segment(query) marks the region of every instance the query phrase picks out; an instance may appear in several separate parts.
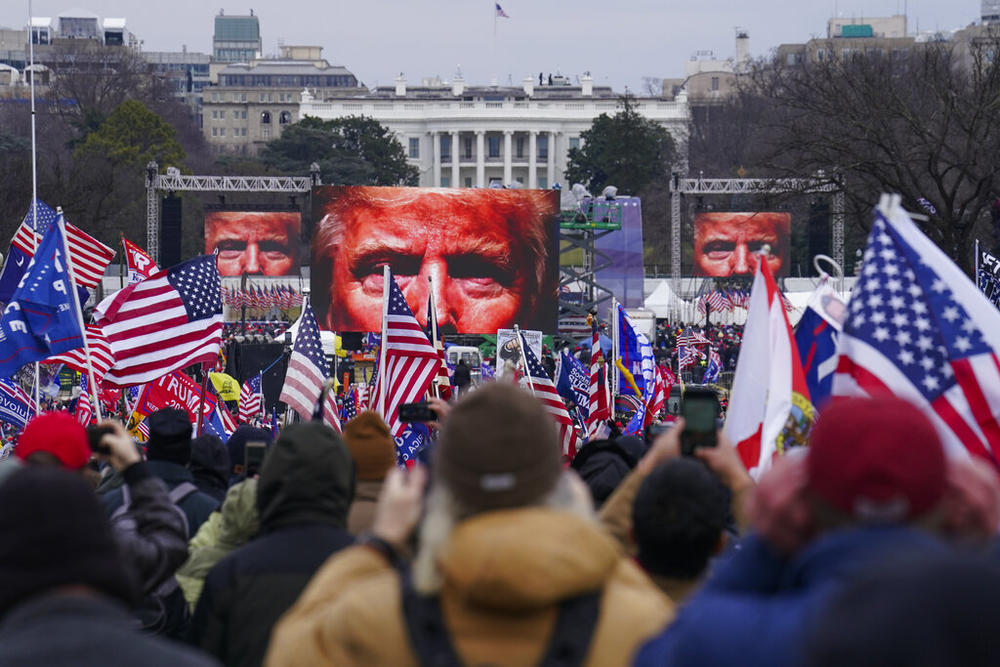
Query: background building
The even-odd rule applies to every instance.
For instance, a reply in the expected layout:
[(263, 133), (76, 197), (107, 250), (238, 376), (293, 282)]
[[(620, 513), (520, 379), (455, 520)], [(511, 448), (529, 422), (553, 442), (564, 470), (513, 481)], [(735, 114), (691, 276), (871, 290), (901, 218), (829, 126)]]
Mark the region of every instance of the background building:
[[(610, 87), (595, 86), (588, 72), (575, 85), (560, 74), (525, 78), (521, 86), (467, 86), (459, 74), (451, 83), (436, 79), (423, 81), (420, 86), (410, 86), (401, 74), (394, 86), (379, 87), (362, 95), (339, 93), (323, 96), (309, 91), (302, 94), (298, 115), (330, 119), (355, 115), (371, 116), (397, 134), (412, 164), (420, 169), (420, 185), (439, 187), (486, 187), (492, 184), (519, 185), (530, 188), (547, 188), (558, 182), (564, 186), (568, 150), (581, 145), (580, 133), (590, 128), (595, 117), (601, 114), (615, 115), (619, 97)], [(675, 101), (640, 97), (635, 104), (640, 113), (666, 127), (680, 146), (684, 144), (687, 134), (688, 111), (685, 95)]]
[(226, 16), (221, 9), (214, 22), (213, 45), (212, 59), (219, 63), (248, 62), (261, 57), (262, 47), (259, 19), (252, 11), (249, 15), (234, 15)]
[(280, 59), (254, 59), (247, 63), (232, 63), (216, 72), (217, 84), (202, 88), (202, 131), (207, 142), (218, 152), (255, 155), (264, 143), (281, 136), (282, 129), (300, 118), (299, 104), (303, 93), (307, 89), (315, 96), (364, 94), (355, 76), (343, 66), (332, 65), (322, 58), (322, 46), (282, 46)]

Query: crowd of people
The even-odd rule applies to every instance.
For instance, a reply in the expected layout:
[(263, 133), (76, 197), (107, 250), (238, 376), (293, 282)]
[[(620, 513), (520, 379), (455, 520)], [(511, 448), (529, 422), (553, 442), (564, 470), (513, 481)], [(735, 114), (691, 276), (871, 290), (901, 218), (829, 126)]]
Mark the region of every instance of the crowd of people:
[(434, 440), (425, 465), (397, 467), (395, 442), (380, 415), (363, 410), (338, 432), (319, 422), (291, 424), (277, 432), (241, 425), (228, 441), (193, 433), (187, 413), (170, 407), (149, 415), (149, 440), (139, 447), (116, 421), (85, 428), (66, 412), (41, 413), (20, 432), (13, 456), (0, 463), (0, 665), (390, 665), (529, 664), (592, 665), (1000, 665), (1000, 647), (991, 639), (1000, 609), (992, 584), (1000, 582), (996, 535), (1000, 519), (1000, 484), (991, 465), (947, 455), (931, 421), (915, 406), (890, 396), (847, 399), (825, 408), (806, 447), (787, 454), (755, 481), (721, 431), (716, 444), (683, 456), (683, 418), (668, 430), (589, 442), (568, 462), (545, 405), (512, 383), (494, 382), (472, 388), (452, 403), (432, 398)]

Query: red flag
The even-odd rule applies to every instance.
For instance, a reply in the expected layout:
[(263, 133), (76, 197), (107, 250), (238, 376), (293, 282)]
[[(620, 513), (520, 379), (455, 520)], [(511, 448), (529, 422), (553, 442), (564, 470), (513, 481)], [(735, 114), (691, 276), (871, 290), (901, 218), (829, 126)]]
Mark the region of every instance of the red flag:
[(124, 237), (121, 239), (124, 250), (129, 279), (130, 283), (138, 282), (153, 275), (159, 271), (159, 269), (156, 264), (148, 254), (141, 248)]

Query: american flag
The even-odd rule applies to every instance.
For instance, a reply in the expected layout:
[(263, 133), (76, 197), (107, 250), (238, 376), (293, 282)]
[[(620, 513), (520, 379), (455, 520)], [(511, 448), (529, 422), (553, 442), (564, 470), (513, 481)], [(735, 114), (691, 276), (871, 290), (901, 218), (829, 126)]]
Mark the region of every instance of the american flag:
[(947, 447), (953, 452), (966, 451), (997, 465), (997, 453), (1000, 448), (1000, 428), (996, 416), (1000, 408), (1000, 364), (996, 353), (1000, 347), (1000, 314), (956, 265), (914, 225), (895, 197), (885, 196), (879, 206), (864, 255), (863, 270), (849, 302), (848, 315), (839, 343), (839, 359), (833, 383), (833, 395), (863, 395), (889, 391), (918, 405), (930, 416)]
[(358, 403), (357, 398), (357, 389), (351, 389), (346, 395), (344, 399), (342, 411), (342, 420), (345, 424), (357, 416), (357, 407)]
[(689, 329), (677, 336), (676, 346), (710, 345), (711, 343), (702, 333)]
[[(114, 250), (69, 223), (65, 222), (66, 240), (69, 250), (76, 284), (92, 288), (98, 285), (106, 268), (115, 254)], [(11, 243), (29, 257), (33, 256), (34, 251), (49, 226), (55, 222), (57, 214), (39, 201), (38, 206), (38, 229), (32, 232), (32, 213), (30, 209), (27, 215), (15, 234)]]
[(221, 286), (214, 255), (204, 255), (186, 261), (143, 281), (128, 286), (117, 294), (103, 312), (98, 311), (99, 322), (115, 356), (115, 364), (105, 376), (105, 381), (120, 386), (139, 384), (158, 378), (172, 371), (200, 362), (215, 363), (220, 350), (222, 327)]
[[(279, 400), (287, 405), (307, 421), (311, 419), (325, 383), (329, 376), (329, 365), (323, 351), (319, 330), (311, 304), (306, 304), (300, 320), (300, 327), (293, 348)], [(339, 417), (334, 395), (330, 392), (327, 396), (324, 406), (323, 421), (336, 431), (341, 432)]]
[(603, 358), (596, 318), (592, 322), (592, 332), (590, 370), (590, 381), (588, 390), (589, 400), (589, 412), (586, 424), (586, 432), (588, 437), (594, 437), (600, 422), (610, 420), (611, 414), (608, 398), (606, 377), (604, 370)]
[(500, 18), (509, 18), (509, 17), (502, 8), (499, 3), (495, 3), (495, 17)]
[(435, 346), (440, 360), (437, 373), (432, 386), (436, 389), (436, 396), (444, 400), (450, 400), (452, 396), (451, 378), (441, 337), (438, 335), (436, 317), (432, 304), (433, 300), (433, 294), (428, 296), (427, 321), (427, 331), (428, 339), (435, 342)]
[(242, 423), (250, 423), (254, 418), (260, 415), (262, 408), (262, 401), (261, 374), (259, 373), (245, 381), (242, 386), (239, 401), (239, 421)]
[(81, 390), (77, 402), (76, 411), (75, 415), (78, 422), (84, 426), (89, 426), (93, 412), (93, 408), (91, 404), (90, 395), (88, 388), (88, 382), (85, 374), (81, 374), (80, 383)]
[[(85, 325), (85, 334), (90, 353), (90, 357), (98, 384), (114, 364), (114, 357), (109, 343), (101, 327), (96, 325)], [(81, 347), (61, 354), (49, 357), (42, 362), (47, 364), (60, 363), (83, 373), (87, 373), (87, 361), (85, 349)]]
[(679, 362), (678, 364), (679, 370), (696, 365), (699, 360), (704, 358), (705, 355), (697, 348), (693, 346), (680, 346), (678, 349), (678, 354)]
[(665, 384), (664, 380), (658, 369), (654, 365), (653, 372), (653, 384), (652, 388), (647, 388), (647, 392), (644, 398), (646, 407), (644, 421), (644, 428), (648, 427), (663, 409), (668, 395), (669, 389)]
[(384, 336), (384, 368), (380, 368), (373, 393), (375, 409), (382, 414), (394, 438), (402, 436), (407, 424), (398, 419), (398, 405), (419, 401), (425, 396), (440, 367), (441, 359), (413, 314), (391, 273), (387, 270), (384, 277), (388, 281), (389, 290), (386, 308), (386, 320), (383, 324)]
[(578, 439), (573, 422), (566, 408), (551, 379), (531, 349), (522, 331), (520, 335), (520, 340), (523, 357), (526, 367), (526, 377), (522, 379), (522, 384), (530, 387), (535, 397), (542, 401), (546, 409), (555, 421), (558, 427), (564, 455), (570, 459), (576, 456)]

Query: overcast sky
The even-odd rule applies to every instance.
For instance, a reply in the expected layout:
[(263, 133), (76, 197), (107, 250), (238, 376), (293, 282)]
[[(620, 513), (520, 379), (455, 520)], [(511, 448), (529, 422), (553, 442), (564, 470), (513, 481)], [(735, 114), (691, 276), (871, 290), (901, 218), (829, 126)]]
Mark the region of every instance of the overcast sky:
[[(127, 0), (82, 0), (79, 6), (102, 17), (126, 17), (128, 28), (144, 42), (144, 50), (188, 50), (210, 53), (214, 16), (223, 8), (227, 14), (248, 14), (251, 7), (260, 18), (264, 55), (278, 53), (278, 43), (320, 45), (328, 61), (348, 67), (366, 86), (389, 85), (401, 71), (411, 83), (434, 75), (450, 81), (459, 66), (468, 83), (485, 84), (496, 78), (501, 84), (557, 70), (573, 78), (589, 70), (598, 84), (610, 85), (617, 91), (641, 91), (644, 77), (682, 77), (685, 63), (696, 51), (713, 51), (718, 58), (732, 57), (736, 26), (749, 31), (751, 55), (761, 57), (780, 44), (825, 36), (827, 20), (836, 15), (847, 17), (880, 16), (908, 13), (910, 32), (961, 28), (979, 19), (981, 0), (683, 0), (499, 0), (509, 18), (494, 19), (494, 0), (284, 0), (235, 5), (192, 0), (158, 2)], [(0, 25), (22, 27), (29, 13), (27, 0), (6, 0), (0, 9)], [(75, 6), (58, 0), (33, 0), (33, 15), (54, 17)]]

